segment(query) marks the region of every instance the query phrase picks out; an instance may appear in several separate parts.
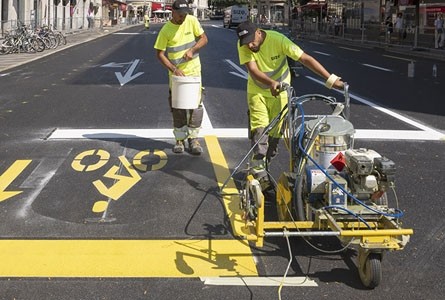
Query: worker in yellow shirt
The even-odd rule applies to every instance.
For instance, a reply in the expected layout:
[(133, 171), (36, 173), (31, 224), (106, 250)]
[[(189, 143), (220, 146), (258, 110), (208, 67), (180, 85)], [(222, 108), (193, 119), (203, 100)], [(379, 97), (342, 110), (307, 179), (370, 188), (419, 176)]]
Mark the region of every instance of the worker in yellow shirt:
[(148, 13), (148, 11), (146, 11), (144, 15), (144, 25), (147, 30), (149, 29), (150, 25), (150, 19)]
[(248, 71), (247, 96), (249, 114), (250, 138), (252, 147), (257, 144), (253, 150), (250, 165), (250, 172), (259, 180), (263, 190), (270, 189), (270, 184), (266, 168), (266, 161), (270, 161), (277, 153), (280, 136), (280, 122), (265, 136), (264, 131), (269, 124), (281, 111), (287, 103), (287, 96), (285, 92), (281, 92), (280, 88), (281, 82), (290, 84), (291, 77), (287, 59), (288, 57), (300, 63), (326, 80), (326, 87), (343, 88), (344, 84), (337, 75), (331, 74), (313, 57), (303, 52), (303, 50), (282, 34), (276, 31), (260, 29), (248, 20), (237, 27), (239, 63), (246, 66)]
[(188, 76), (201, 77), (201, 67), (199, 55), (199, 50), (207, 44), (208, 40), (201, 25), (195, 16), (188, 14), (189, 9), (187, 0), (176, 0), (172, 6), (172, 18), (161, 28), (154, 46), (157, 51), (157, 57), (162, 65), (169, 70), (169, 101), (173, 118), (173, 132), (175, 136), (176, 142), (173, 148), (173, 153), (180, 153), (184, 152), (186, 139), (189, 144), (189, 150), (191, 154), (200, 155), (203, 151), (198, 139), (199, 130), (201, 126), (203, 115), (202, 103), (195, 109), (190, 110), (184, 109), (177, 109), (172, 107), (171, 92), (171, 75), (180, 76)]

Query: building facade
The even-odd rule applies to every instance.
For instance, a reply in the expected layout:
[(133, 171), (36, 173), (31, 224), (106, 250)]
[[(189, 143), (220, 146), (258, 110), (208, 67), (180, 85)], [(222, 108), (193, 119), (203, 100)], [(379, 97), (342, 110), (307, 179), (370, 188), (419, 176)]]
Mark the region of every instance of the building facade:
[(29, 0), (0, 0), (0, 7), (1, 11), (0, 20), (0, 33), (16, 28), (19, 22), (36, 27), (44, 25), (48, 25), (58, 30), (69, 31), (87, 28), (88, 24), (87, 16), (89, 11), (92, 11), (94, 15), (94, 26), (99, 27), (118, 24), (120, 22), (127, 22), (127, 5), (126, 0)]

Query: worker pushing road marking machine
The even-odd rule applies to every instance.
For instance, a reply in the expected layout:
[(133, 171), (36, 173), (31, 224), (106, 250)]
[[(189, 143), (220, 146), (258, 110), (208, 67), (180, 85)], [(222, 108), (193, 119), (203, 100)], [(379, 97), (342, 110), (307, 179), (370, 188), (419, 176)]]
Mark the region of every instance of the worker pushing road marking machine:
[[(380, 283), (382, 276), (381, 264), (383, 253), (387, 250), (403, 250), (414, 230), (402, 228), (400, 220), (404, 213), (399, 209), (394, 183), (395, 179), (395, 163), (374, 150), (362, 148), (354, 149), (354, 136), (355, 130), (349, 119), (350, 100), (347, 83), (345, 83), (344, 102), (337, 102), (335, 98), (317, 94), (308, 94), (296, 98), (292, 86), (282, 83), (282, 90), (288, 93), (288, 104), (264, 131), (266, 135), (276, 124), (282, 124), (282, 130), (286, 147), (289, 151), (289, 170), (282, 172), (275, 186), (278, 221), (265, 221), (265, 199), (259, 181), (248, 173), (240, 189), (241, 207), (246, 226), (255, 234), (245, 237), (255, 242), (257, 247), (263, 247), (264, 238), (280, 236), (284, 237), (297, 236), (305, 238), (317, 236), (323, 237), (336, 236), (344, 247), (339, 252), (349, 247), (358, 247), (358, 269), (361, 281), (368, 288), (374, 288)], [(321, 101), (334, 108), (331, 115), (305, 115), (304, 108), (305, 104), (312, 101)], [(252, 148), (232, 173), (231, 178), (252, 151)], [(394, 199), (395, 208), (389, 206)]]

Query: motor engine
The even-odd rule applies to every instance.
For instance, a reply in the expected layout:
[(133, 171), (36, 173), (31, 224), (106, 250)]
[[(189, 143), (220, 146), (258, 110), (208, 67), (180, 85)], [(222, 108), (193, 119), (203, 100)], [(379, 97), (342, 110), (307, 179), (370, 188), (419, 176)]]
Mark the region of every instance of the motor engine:
[[(306, 189), (309, 202), (321, 201), (324, 205), (333, 205), (345, 207), (353, 200), (348, 198), (346, 191), (362, 202), (373, 201), (380, 205), (384, 204), (382, 200), (388, 188), (394, 184), (395, 176), (395, 163), (389, 159), (382, 156), (374, 150), (362, 148), (353, 150), (353, 135), (355, 131), (352, 124), (348, 121), (339, 117), (310, 120), (305, 124), (307, 135), (305, 140), (309, 154), (314, 161), (309, 160), (305, 166)], [(332, 178), (329, 179), (326, 173)]]

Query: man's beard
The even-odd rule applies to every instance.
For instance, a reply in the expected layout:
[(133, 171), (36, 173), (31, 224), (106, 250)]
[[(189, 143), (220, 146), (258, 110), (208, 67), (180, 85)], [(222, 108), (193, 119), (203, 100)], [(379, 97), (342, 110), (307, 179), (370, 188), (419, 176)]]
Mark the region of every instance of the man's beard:
[(257, 47), (254, 47), (250, 49), (252, 52), (256, 53), (260, 50), (260, 46), (255, 46)]

